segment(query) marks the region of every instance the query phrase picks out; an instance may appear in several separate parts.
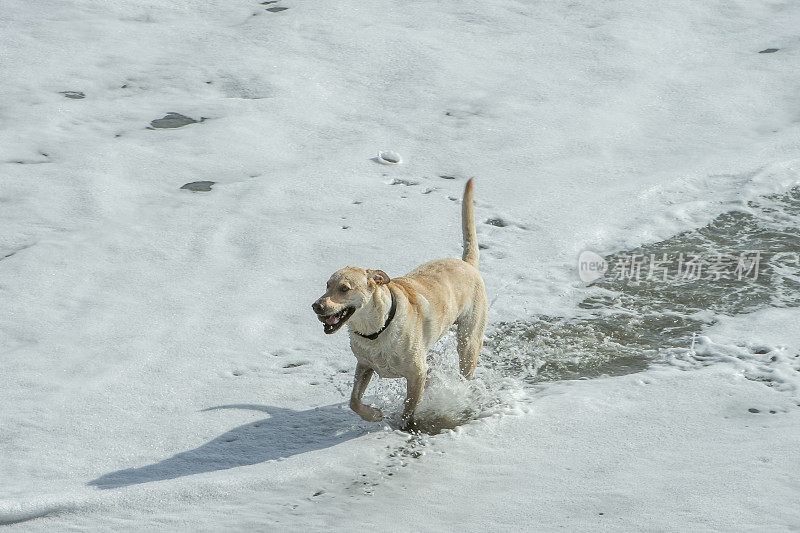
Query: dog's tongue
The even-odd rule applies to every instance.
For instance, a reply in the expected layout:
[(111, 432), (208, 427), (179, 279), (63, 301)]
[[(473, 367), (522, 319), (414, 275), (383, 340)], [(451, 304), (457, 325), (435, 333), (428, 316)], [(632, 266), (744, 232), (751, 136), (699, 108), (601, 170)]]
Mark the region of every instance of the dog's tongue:
[(337, 323), (338, 321), (338, 317), (337, 319), (336, 315), (332, 315), (328, 317), (327, 316), (325, 323), (329, 325), (333, 325)]

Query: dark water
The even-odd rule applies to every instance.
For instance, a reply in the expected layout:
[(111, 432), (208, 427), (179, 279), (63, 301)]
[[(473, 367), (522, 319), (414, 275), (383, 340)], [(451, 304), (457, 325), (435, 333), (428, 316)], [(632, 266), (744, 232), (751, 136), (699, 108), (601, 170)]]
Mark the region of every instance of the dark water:
[[(796, 187), (786, 193), (761, 198), (733, 211), (722, 214), (702, 228), (682, 233), (663, 241), (610, 255), (605, 258), (610, 267), (605, 276), (593, 284), (594, 294), (578, 305), (585, 312), (579, 317), (570, 319), (543, 315), (524, 321), (499, 324), (489, 337), (482, 364), (530, 383), (626, 374), (643, 370), (672, 350), (689, 348), (694, 334), (715, 321), (715, 316), (748, 313), (766, 307), (797, 307), (800, 302), (800, 189)], [(636, 280), (636, 269), (618, 267), (631, 264), (634, 257), (641, 260)], [(691, 258), (701, 266), (699, 272), (688, 265)]]
[(211, 191), (212, 187), (216, 182), (211, 181), (197, 181), (188, 183), (187, 183), (180, 187), (180, 189), (188, 190), (194, 192), (206, 192)]
[(199, 121), (181, 114), (179, 113), (171, 112), (159, 119), (151, 120), (149, 129), (170, 129), (179, 128), (188, 125), (202, 122), (206, 119), (202, 117)]

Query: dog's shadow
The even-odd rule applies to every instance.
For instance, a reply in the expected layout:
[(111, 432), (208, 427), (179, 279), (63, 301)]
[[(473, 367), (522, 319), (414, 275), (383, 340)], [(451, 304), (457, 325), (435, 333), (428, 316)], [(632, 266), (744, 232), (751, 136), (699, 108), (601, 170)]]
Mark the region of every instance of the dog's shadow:
[(107, 473), (87, 483), (102, 489), (110, 489), (151, 482), (172, 479), (202, 473), (250, 465), (281, 458), (286, 458), (305, 452), (328, 448), (378, 429), (379, 425), (364, 423), (348, 409), (344, 409), (341, 403), (300, 411), (277, 407), (247, 404), (235, 404), (209, 408), (203, 411), (223, 409), (246, 409), (259, 411), (270, 414), (269, 418), (248, 423), (233, 429), (197, 448), (177, 454), (154, 464)]

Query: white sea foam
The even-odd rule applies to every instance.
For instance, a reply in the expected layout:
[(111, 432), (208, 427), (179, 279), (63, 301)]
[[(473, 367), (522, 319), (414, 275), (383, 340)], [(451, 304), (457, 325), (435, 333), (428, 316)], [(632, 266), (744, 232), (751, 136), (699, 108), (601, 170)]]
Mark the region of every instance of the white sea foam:
[[(0, 37), (0, 351), (0, 515), (10, 531), (125, 530), (402, 529), (425, 529), (576, 529), (788, 529), (798, 527), (798, 418), (787, 329), (797, 328), (776, 314), (747, 326), (769, 306), (796, 306), (796, 262), (783, 261), (778, 277), (714, 300), (718, 308), (697, 304), (708, 290), (655, 291), (681, 308), (646, 310), (648, 288), (586, 287), (575, 271), (575, 258), (583, 249), (608, 254), (648, 245), (707, 224), (726, 211), (763, 213), (771, 231), (797, 224), (796, 212), (763, 202), (797, 184), (797, 32), (800, 4), (675, 1), (659, 3), (360, 2), (191, 2), (183, 0), (38, 2), (7, 0)], [(374, 380), (366, 397), (383, 408), (391, 424), (367, 424), (346, 408), (354, 364), (345, 335), (325, 336), (310, 308), (331, 272), (350, 263), (401, 275), (430, 258), (461, 255), (459, 197), (469, 176), (474, 176), (482, 271), (491, 303), (488, 344), (474, 381), (461, 381), (448, 339), (419, 414), (433, 429), (463, 424), (440, 435), (411, 437), (394, 431), (404, 391), (402, 381)], [(702, 336), (694, 357), (629, 375), (617, 371), (620, 353), (650, 365), (645, 353), (688, 348), (692, 332)], [(193, 118), (180, 127), (147, 129), (171, 112)], [(374, 157), (383, 146), (402, 154), (403, 165), (380, 165)], [(211, 191), (180, 190), (181, 185), (213, 180)]]

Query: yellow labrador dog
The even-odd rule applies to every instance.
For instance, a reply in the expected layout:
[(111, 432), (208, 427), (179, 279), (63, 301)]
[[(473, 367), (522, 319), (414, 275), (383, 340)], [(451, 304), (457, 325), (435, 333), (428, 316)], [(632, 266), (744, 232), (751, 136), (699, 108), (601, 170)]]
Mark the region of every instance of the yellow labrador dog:
[(488, 310), (484, 284), (478, 269), (479, 251), (473, 213), (473, 182), (471, 178), (465, 186), (462, 207), (463, 259), (447, 258), (425, 263), (405, 276), (393, 279), (380, 270), (346, 267), (334, 273), (328, 281), (326, 293), (312, 305), (327, 334), (336, 333), (343, 325), (348, 324), (351, 349), (358, 360), (350, 403), (351, 409), (367, 421), (380, 421), (383, 415), (380, 410), (362, 403), (362, 397), (374, 372), (384, 378), (407, 378), (407, 392), (402, 415), (402, 426), (406, 428), (413, 424), (413, 414), (421, 399), (426, 381), (427, 366), (426, 353), (448, 330), (452, 324), (457, 324), (457, 346), (461, 374), (468, 379), (472, 377), (482, 348)]

